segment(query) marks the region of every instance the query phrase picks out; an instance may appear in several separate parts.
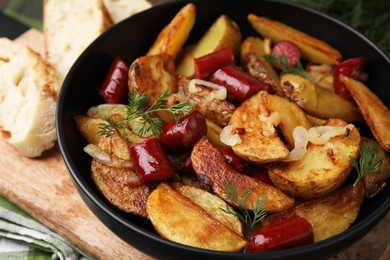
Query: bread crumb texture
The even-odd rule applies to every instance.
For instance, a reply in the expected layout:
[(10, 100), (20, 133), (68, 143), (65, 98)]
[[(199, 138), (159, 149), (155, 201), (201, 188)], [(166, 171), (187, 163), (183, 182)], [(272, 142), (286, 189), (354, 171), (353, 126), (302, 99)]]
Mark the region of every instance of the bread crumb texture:
[(22, 154), (28, 157), (37, 157), (41, 155), (43, 151), (54, 146), (56, 139), (55, 118), (55, 114), (57, 102), (57, 90), (58, 88), (54, 68), (42, 59), (40, 55), (23, 45), (13, 42), (6, 38), (0, 38), (0, 127), (4, 138)]

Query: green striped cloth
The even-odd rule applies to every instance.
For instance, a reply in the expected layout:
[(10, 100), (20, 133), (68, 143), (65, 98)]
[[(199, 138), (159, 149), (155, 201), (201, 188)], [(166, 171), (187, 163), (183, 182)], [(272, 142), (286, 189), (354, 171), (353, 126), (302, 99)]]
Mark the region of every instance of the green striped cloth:
[(3, 197), (0, 196), (0, 260), (7, 259), (24, 259), (35, 260), (58, 259), (67, 259), (71, 260), (84, 259), (89, 259), (80, 250), (73, 246), (63, 238), (32, 218), (26, 213)]

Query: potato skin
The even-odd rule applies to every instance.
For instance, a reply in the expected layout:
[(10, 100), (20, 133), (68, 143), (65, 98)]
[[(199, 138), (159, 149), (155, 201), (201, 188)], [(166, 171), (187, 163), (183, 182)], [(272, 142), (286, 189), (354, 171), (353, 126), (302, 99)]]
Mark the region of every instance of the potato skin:
[(312, 225), (314, 234), (314, 241), (317, 242), (336, 235), (349, 228), (349, 227), (355, 220), (359, 212), (361, 204), (364, 199), (364, 186), (360, 181), (357, 186), (348, 185), (331, 194), (321, 198), (302, 203), (286, 211), (267, 216), (262, 221), (262, 225), (266, 226), (271, 224), (288, 218), (293, 215), (297, 215), (304, 218)]
[[(301, 160), (289, 162), (279, 162), (268, 165), (269, 176), (274, 184), (285, 193), (294, 198), (301, 200), (307, 200), (317, 198), (329, 194), (341, 186), (352, 170), (352, 166), (349, 157), (357, 158), (360, 150), (361, 137), (355, 126), (349, 133), (347, 137), (344, 135), (331, 138), (327, 144), (323, 145), (316, 145), (309, 143), (305, 157)], [(334, 126), (345, 126), (347, 122), (337, 119), (332, 119), (325, 125)]]
[(196, 17), (196, 6), (191, 3), (186, 5), (179, 11), (168, 25), (160, 32), (151, 48), (148, 51), (147, 55), (153, 55), (161, 53), (166, 53), (170, 55), (175, 59), (177, 55), (180, 52), (188, 37), (195, 23)]
[(266, 195), (265, 208), (266, 212), (279, 212), (291, 208), (294, 204), (294, 200), (289, 197), (277, 188), (251, 178), (232, 169), (230, 165), (226, 161), (223, 155), (219, 151), (208, 139), (204, 137), (196, 144), (191, 154), (191, 159), (194, 170), (200, 180), (210, 187), (213, 192), (233, 206), (238, 206), (226, 197), (226, 190), (223, 182), (230, 182), (236, 186), (238, 197), (246, 189), (250, 189), (251, 192), (245, 202), (245, 206), (252, 211), (256, 201)]
[(390, 153), (390, 112), (389, 108), (385, 106), (378, 96), (372, 92), (369, 88), (359, 81), (346, 77), (342, 77), (341, 80), (345, 85), (360, 109), (366, 122), (374, 136), (384, 150)]

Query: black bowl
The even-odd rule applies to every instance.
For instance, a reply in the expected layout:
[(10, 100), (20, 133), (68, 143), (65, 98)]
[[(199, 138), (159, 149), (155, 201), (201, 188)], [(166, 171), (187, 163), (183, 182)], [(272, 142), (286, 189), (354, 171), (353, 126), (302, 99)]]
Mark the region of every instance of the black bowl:
[(141, 251), (158, 258), (174, 258), (193, 257), (214, 258), (281, 259), (326, 258), (336, 254), (352, 245), (366, 234), (390, 211), (390, 188), (387, 188), (374, 198), (364, 202), (357, 221), (346, 231), (333, 237), (317, 243), (292, 249), (265, 253), (229, 253), (198, 249), (171, 242), (158, 236), (150, 223), (132, 215), (124, 213), (112, 206), (96, 188), (90, 176), (90, 168), (91, 158), (82, 150), (86, 144), (75, 125), (74, 116), (86, 114), (87, 109), (103, 102), (96, 91), (102, 83), (114, 56), (121, 57), (129, 64), (136, 58), (145, 54), (162, 28), (168, 23), (182, 6), (189, 2), (195, 2), (197, 9), (197, 20), (188, 42), (192, 42), (199, 38), (219, 15), (226, 14), (237, 22), (244, 36), (259, 36), (252, 28), (247, 20), (247, 14), (253, 13), (278, 20), (327, 42), (338, 49), (346, 58), (363, 56), (368, 59), (369, 86), (383, 101), (386, 105), (390, 107), (390, 90), (385, 84), (390, 81), (390, 60), (378, 47), (357, 31), (335, 19), (311, 9), (283, 1), (259, 0), (244, 1), (236, 0), (195, 0), (172, 2), (152, 8), (127, 19), (110, 29), (90, 45), (82, 54), (73, 66), (66, 78), (61, 91), (58, 104), (57, 119), (58, 140), (63, 157), (77, 188), (85, 202), (101, 221), (122, 239)]

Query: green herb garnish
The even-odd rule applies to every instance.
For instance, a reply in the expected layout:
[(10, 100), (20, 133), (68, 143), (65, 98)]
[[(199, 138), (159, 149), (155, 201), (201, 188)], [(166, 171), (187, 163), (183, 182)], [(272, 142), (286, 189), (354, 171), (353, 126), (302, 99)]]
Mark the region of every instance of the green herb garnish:
[(246, 207), (245, 203), (251, 191), (250, 189), (246, 188), (240, 197), (238, 197), (236, 187), (232, 182), (224, 181), (225, 190), (224, 194), (227, 198), (238, 206), (238, 211), (232, 210), (228, 207), (226, 209), (222, 209), (225, 213), (234, 215), (238, 217), (246, 226), (250, 228), (251, 234), (255, 231), (255, 225), (263, 219), (267, 214), (265, 211), (265, 206), (266, 196), (257, 199), (255, 203), (250, 207), (253, 209), (251, 213)]
[(270, 54), (267, 54), (263, 56), (269, 64), (280, 67), (282, 70), (281, 74), (295, 74), (304, 77), (308, 79), (311, 79), (309, 75), (307, 74), (299, 60), (297, 66), (294, 67), (289, 65), (288, 61), (286, 57), (287, 56), (278, 56)]
[[(128, 123), (134, 120), (139, 120), (139, 126), (132, 130), (132, 131), (141, 136), (143, 136), (149, 132), (152, 132), (154, 136), (159, 137), (161, 133), (163, 124), (162, 120), (159, 118), (154, 116), (155, 113), (161, 111), (167, 111), (171, 113), (175, 121), (179, 122), (179, 115), (186, 115), (190, 113), (193, 107), (193, 105), (187, 102), (181, 102), (170, 107), (165, 107), (169, 93), (167, 88), (162, 95), (148, 108), (148, 97), (142, 94), (137, 93), (135, 90), (131, 90), (129, 94), (129, 103), (127, 106), (127, 117), (122, 121), (116, 122), (109, 118), (105, 118), (106, 122), (99, 124), (100, 129), (98, 133), (107, 137), (111, 137), (119, 131), (126, 129)], [(126, 137), (124, 136), (126, 141), (127, 141)]]
[(368, 141), (366, 142), (362, 142), (361, 151), (360, 149), (359, 159), (358, 161), (354, 158), (351, 156), (349, 157), (351, 161), (352, 165), (357, 172), (358, 176), (354, 184), (354, 186), (367, 174), (374, 173), (378, 170), (383, 158), (383, 156), (379, 151), (378, 153), (378, 148), (379, 144), (376, 142), (372, 141)]

